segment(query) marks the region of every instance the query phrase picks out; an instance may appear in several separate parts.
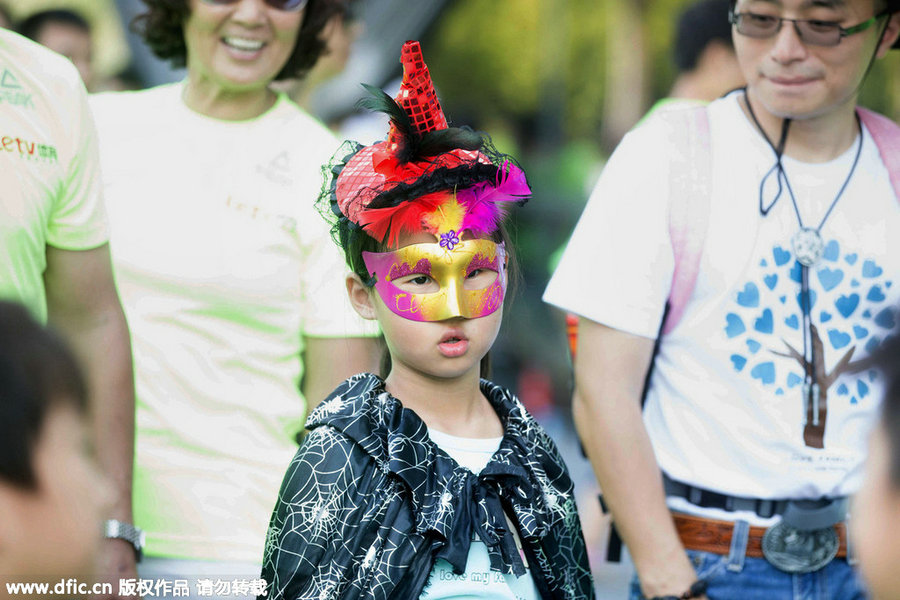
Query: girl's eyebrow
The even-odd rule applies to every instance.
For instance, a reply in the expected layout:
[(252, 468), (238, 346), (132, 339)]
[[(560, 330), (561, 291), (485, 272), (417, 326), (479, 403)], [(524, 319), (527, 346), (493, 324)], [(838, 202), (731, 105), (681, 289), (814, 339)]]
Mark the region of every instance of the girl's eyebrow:
[(391, 267), (388, 277), (389, 281), (410, 275), (416, 274), (427, 275), (431, 275), (431, 262), (427, 259), (422, 258), (418, 261), (415, 266), (410, 267), (408, 263), (404, 262), (400, 264), (396, 264)]
[(475, 255), (467, 267), (467, 272), (471, 273), (473, 271), (479, 269), (498, 270), (498, 261), (496, 257), (490, 259), (483, 254), (480, 253)]
[(804, 3), (804, 7), (814, 7), (837, 8), (843, 8), (846, 4), (845, 0), (809, 0)]

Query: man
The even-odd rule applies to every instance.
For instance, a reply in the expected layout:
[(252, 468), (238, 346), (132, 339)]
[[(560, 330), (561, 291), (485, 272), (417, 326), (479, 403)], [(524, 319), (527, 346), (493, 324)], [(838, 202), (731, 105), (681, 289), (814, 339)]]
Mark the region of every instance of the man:
[[(900, 206), (873, 132), (876, 125), (897, 143), (897, 126), (867, 115), (861, 127), (854, 111), (859, 87), (872, 61), (884, 55), (900, 35), (900, 2), (880, 0), (740, 0), (732, 5), (733, 39), (747, 87), (698, 110), (709, 131), (663, 114), (629, 133), (609, 162), (545, 295), (546, 300), (580, 316), (574, 407), (576, 422), (611, 511), (638, 571), (632, 597), (702, 597), (705, 583), (712, 598), (793, 598), (795, 593), (826, 593), (828, 598), (858, 598), (862, 593), (846, 561), (843, 522), (847, 496), (858, 488), (866, 438), (881, 383), (879, 375), (850, 369), (896, 327), (900, 244), (886, 232), (900, 228)], [(688, 239), (698, 243), (696, 279), (685, 303), (672, 302), (675, 321), (662, 338), (654, 360), (654, 343), (671, 290), (683, 290), (681, 273), (692, 266), (672, 244), (680, 236), (669, 220), (680, 215), (674, 198), (708, 198), (708, 207), (688, 219)], [(682, 165), (693, 146), (712, 160)], [(683, 181), (705, 179), (707, 192), (695, 193)], [(642, 416), (641, 395), (650, 362), (654, 363)]]
[(673, 60), (679, 72), (669, 94), (669, 99), (711, 101), (744, 84), (744, 78), (736, 59), (731, 40), (731, 34), (727, 19), (730, 0), (703, 0), (689, 6), (678, 19), (673, 47)]
[(137, 535), (130, 526), (134, 404), (131, 358), (127, 328), (111, 274), (106, 219), (101, 197), (96, 138), (83, 86), (71, 62), (14, 33), (0, 28), (0, 240), (0, 297), (24, 303), (39, 321), (48, 321), (66, 337), (87, 373), (94, 442), (102, 468), (116, 488), (115, 502), (107, 523), (107, 534), (119, 538), (105, 542), (105, 575), (115, 578), (134, 576)]
[(80, 15), (69, 10), (54, 9), (37, 12), (22, 20), (18, 26), (19, 33), (70, 59), (77, 68), (83, 82), (88, 90), (93, 90), (95, 81), (92, 63), (92, 34), (90, 24)]

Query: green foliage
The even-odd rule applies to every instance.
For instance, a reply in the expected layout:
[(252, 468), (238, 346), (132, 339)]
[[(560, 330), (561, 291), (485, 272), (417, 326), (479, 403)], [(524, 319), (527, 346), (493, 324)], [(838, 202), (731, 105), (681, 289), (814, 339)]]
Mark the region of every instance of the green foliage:
[(539, 11), (542, 0), (461, 0), (452, 3), (451, 8), (443, 14), (431, 44), (425, 48), (426, 58), (445, 104), (459, 106), (468, 112), (476, 108), (486, 114), (506, 114), (510, 116), (526, 116), (537, 111), (539, 82), (538, 76), (540, 58)]
[[(522, 130), (524, 137), (534, 137), (534, 126), (544, 136), (548, 128), (557, 130), (555, 141), (582, 139), (597, 142), (604, 116), (611, 70), (618, 66), (609, 60), (611, 33), (623, 25), (617, 22), (626, 7), (640, 12), (642, 40), (635, 40), (635, 53), (643, 51), (646, 89), (632, 92), (642, 111), (667, 93), (676, 75), (670, 50), (676, 19), (689, 0), (488, 0), (453, 0), (435, 27), (433, 37), (426, 46), (426, 54), (448, 114), (465, 116), (466, 121), (476, 126), (489, 120), (508, 120)], [(861, 103), (896, 117), (900, 111), (900, 51), (891, 51), (886, 59), (877, 62), (863, 89)]]

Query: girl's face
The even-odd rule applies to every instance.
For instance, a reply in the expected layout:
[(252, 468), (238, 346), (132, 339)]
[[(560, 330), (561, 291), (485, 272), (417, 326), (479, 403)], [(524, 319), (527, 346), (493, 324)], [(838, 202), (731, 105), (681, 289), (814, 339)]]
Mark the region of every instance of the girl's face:
[(872, 435), (864, 483), (854, 504), (853, 516), (850, 521), (851, 533), (860, 562), (860, 568), (876, 600), (894, 598), (900, 588), (900, 535), (900, 491), (890, 479), (890, 457), (889, 442), (883, 427), (879, 426)]
[[(389, 306), (375, 288), (364, 288), (367, 307), (360, 310), (358, 303), (354, 302), (363, 317), (378, 319), (391, 356), (393, 368), (392, 373), (404, 370), (431, 378), (457, 378), (479, 370), (481, 361), (495, 341), (502, 319), (502, 298), (497, 304), (496, 309), (486, 315), (473, 318), (454, 316), (440, 320), (424, 320), (402, 316), (395, 303)], [(436, 273), (432, 276), (422, 269), (415, 269), (413, 273), (393, 278), (391, 282), (395, 288), (410, 295), (437, 294), (448, 287), (449, 276)], [(461, 275), (463, 294), (488, 289), (497, 281), (501, 274), (489, 268), (474, 269), (461, 265), (465, 272)], [(424, 231), (414, 235), (401, 235), (399, 246), (400, 250), (418, 244), (432, 244), (438, 248), (436, 237)]]
[(239, 0), (230, 3), (216, 4), (200, 0), (190, 0), (190, 14), (184, 23), (184, 33), (187, 50), (187, 67), (190, 81), (195, 84), (203, 83), (217, 87), (222, 91), (235, 93), (262, 90), (271, 83), (286, 63), (294, 48), (305, 11), (284, 11), (270, 7), (262, 0)]

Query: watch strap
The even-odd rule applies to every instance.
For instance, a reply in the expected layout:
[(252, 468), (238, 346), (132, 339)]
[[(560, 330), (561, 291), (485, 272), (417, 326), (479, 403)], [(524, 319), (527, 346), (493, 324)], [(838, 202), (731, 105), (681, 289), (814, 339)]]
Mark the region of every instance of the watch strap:
[(145, 536), (144, 531), (138, 527), (130, 523), (113, 519), (105, 520), (104, 527), (104, 537), (108, 539), (121, 539), (131, 544), (135, 552), (136, 563), (142, 560)]

